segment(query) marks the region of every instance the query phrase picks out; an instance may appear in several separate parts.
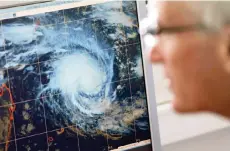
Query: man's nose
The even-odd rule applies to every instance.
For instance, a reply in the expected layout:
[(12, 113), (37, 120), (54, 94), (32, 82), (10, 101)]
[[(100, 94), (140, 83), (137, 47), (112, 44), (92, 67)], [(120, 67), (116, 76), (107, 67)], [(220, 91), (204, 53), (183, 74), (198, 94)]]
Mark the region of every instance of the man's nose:
[(155, 47), (151, 47), (153, 48), (149, 51), (151, 51), (150, 54), (150, 59), (152, 62), (157, 63), (162, 62), (163, 58), (162, 60), (162, 55), (159, 51), (157, 47), (153, 46)]
[(144, 38), (145, 45), (145, 49), (146, 49), (148, 53), (147, 52), (149, 60), (154, 63), (158, 63), (162, 61), (162, 56), (159, 50), (159, 40), (158, 38), (151, 35), (146, 35)]
[(155, 39), (154, 43), (150, 49), (150, 60), (154, 63), (159, 63), (163, 61), (163, 59), (162, 54), (160, 50), (158, 41), (156, 40)]

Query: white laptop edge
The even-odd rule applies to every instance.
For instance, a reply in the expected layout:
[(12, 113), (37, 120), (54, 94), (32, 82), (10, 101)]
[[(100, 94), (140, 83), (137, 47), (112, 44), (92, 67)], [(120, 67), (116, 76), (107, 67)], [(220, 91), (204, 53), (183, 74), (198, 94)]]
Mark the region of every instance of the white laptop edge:
[[(155, 94), (155, 90), (153, 78), (153, 73), (152, 64), (145, 58), (147, 58), (144, 47), (143, 38), (141, 37), (140, 36), (141, 40), (142, 53), (143, 59), (144, 73), (146, 89), (148, 106), (149, 117), (151, 133), (151, 139), (152, 147), (153, 151), (161, 151), (161, 143), (160, 139), (159, 124), (158, 120), (157, 107)], [(139, 24), (147, 14), (147, 10), (145, 1), (139, 1), (137, 0), (137, 4), (138, 16)]]
[(5, 9), (13, 7), (23, 6), (24, 5), (28, 5), (32, 4), (45, 2), (50, 1), (54, 1), (52, 0), (25, 0), (27, 1), (23, 0), (25, 1), (13, 0), (0, 0), (0, 9)]

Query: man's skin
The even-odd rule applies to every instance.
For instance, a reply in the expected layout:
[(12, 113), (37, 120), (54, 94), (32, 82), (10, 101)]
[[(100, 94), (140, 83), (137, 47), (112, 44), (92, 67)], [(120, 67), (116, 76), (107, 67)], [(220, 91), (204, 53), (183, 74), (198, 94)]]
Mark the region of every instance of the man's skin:
[[(161, 63), (164, 65), (165, 73), (170, 82), (170, 88), (175, 96), (172, 102), (173, 107), (176, 111), (181, 113), (205, 111), (213, 112), (230, 118), (230, 26), (225, 26), (217, 32), (204, 32), (197, 30), (193, 30), (174, 33), (164, 33), (155, 36), (156, 44), (151, 48), (150, 56), (152, 63)], [(199, 12), (192, 11), (191, 6), (188, 2), (162, 2), (160, 1), (155, 4), (156, 6), (158, 15), (157, 22), (160, 28), (163, 27), (180, 26), (197, 24), (201, 22), (201, 17), (199, 17)]]

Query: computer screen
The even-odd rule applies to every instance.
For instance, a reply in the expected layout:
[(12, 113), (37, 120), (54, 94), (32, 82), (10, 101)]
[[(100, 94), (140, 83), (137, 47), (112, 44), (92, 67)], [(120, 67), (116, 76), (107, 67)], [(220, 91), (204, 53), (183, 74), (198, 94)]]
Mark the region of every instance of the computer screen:
[(18, 10), (11, 15), (2, 15), (0, 33), (0, 150), (11, 151), (41, 151), (45, 150), (56, 151), (93, 151), (122, 150), (150, 142), (151, 137), (143, 63), (142, 50), (138, 28), (137, 5), (135, 1), (123, 1), (101, 2), (85, 1), (59, 4), (55, 6), (50, 4), (43, 8), (38, 5), (29, 6), (27, 10)]

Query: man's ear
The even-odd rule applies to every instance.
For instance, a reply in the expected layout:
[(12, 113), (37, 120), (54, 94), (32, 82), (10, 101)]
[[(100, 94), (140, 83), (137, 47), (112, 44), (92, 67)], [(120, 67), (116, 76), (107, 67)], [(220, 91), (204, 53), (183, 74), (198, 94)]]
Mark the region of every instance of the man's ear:
[(221, 58), (224, 64), (224, 66), (227, 72), (230, 74), (230, 23), (228, 26), (227, 24), (224, 28), (223, 33), (223, 40), (222, 38), (223, 42), (221, 48)]

